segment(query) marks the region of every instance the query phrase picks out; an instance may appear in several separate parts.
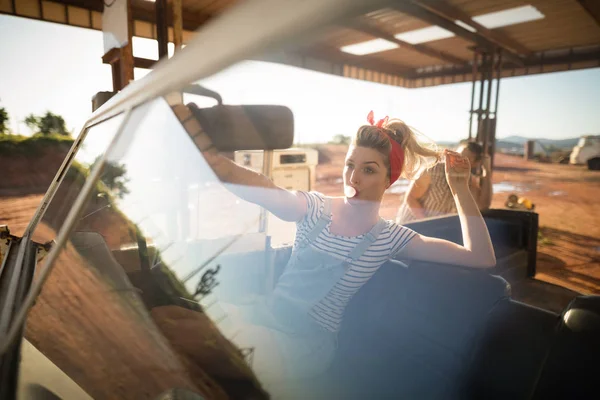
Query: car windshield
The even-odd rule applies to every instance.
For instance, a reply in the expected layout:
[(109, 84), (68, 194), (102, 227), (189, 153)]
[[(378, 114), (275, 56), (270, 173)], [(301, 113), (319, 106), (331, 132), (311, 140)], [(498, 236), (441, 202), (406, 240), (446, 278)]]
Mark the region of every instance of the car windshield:
[[(486, 331), (499, 320), (510, 330), (554, 329), (559, 315), (510, 300), (507, 282), (486, 272), (424, 262), (411, 264), (391, 251), (414, 237), (412, 231), (398, 223), (395, 233), (381, 220), (368, 232), (350, 236), (332, 234), (330, 205), (315, 190), (329, 196), (340, 196), (343, 186), (342, 172), (350, 138), (342, 135), (333, 136), (331, 144), (301, 145), (299, 134), (293, 147), (271, 151), (251, 150), (220, 152), (222, 158), (256, 172), (271, 170), (271, 178), (279, 187), (306, 192), (306, 215), (292, 223), (283, 221), (241, 197), (269, 198), (282, 193), (268, 185), (243, 185), (224, 182), (209, 159), (210, 152), (196, 141), (204, 133), (193, 129), (194, 123), (211, 125), (193, 110), (208, 110), (216, 100), (185, 93), (181, 103), (172, 96), (156, 98), (125, 113), (89, 127), (77, 142), (71, 160), (31, 237), (40, 244), (53, 240), (74, 220), (64, 243), (58, 243), (51, 272), (27, 318), (25, 338), (93, 398), (155, 398), (166, 391), (178, 387), (211, 398), (267, 398), (267, 393), (282, 387), (265, 384), (264, 376), (287, 374), (285, 378), (310, 375), (304, 366), (311, 364), (343, 377), (333, 383), (354, 388), (396, 387), (397, 371), (418, 377), (401, 380), (409, 399), (426, 390), (441, 399), (448, 385), (461, 385), (487, 363), (488, 356), (504, 360), (502, 350), (488, 349)], [(493, 210), (484, 213), (501, 273), (522, 274), (531, 267), (529, 254), (535, 253), (537, 221), (523, 211)], [(421, 234), (461, 243), (463, 238), (456, 215), (426, 219), (408, 226)], [(272, 298), (298, 300), (287, 291), (292, 273), (304, 292), (320, 300), (293, 305), (307, 308), (310, 324), (277, 304)], [(409, 182), (401, 179), (386, 189), (380, 213), (386, 219), (394, 219)], [(387, 229), (382, 245), (351, 270), (344, 246), (358, 248)], [(319, 381), (285, 381), (296, 394), (329, 384), (329, 374)], [(227, 78), (210, 80), (210, 88), (220, 93), (227, 92)], [(325, 288), (305, 270), (312, 269), (336, 285)], [(265, 360), (275, 345), (282, 349), (282, 358)], [(35, 272), (34, 286), (44, 268), (50, 268), (43, 261)], [(310, 252), (328, 239), (327, 251)], [(282, 361), (293, 358), (301, 361), (291, 366)], [(524, 339), (518, 349), (534, 347)], [(315, 129), (311, 126), (295, 126), (296, 131)], [(545, 347), (533, 356), (543, 359)], [(532, 354), (518, 350), (518, 359)], [(239, 137), (250, 138), (250, 132), (243, 130)], [(513, 202), (526, 207), (523, 199), (517, 198)], [(298, 338), (309, 335), (311, 345)], [(529, 379), (533, 367), (522, 373)], [(335, 121), (344, 115), (326, 116)], [(384, 260), (376, 252), (387, 252)]]
[[(79, 376), (77, 383), (94, 398), (155, 396), (169, 388), (184, 387), (203, 393), (207, 388), (198, 388), (198, 377), (181, 373), (189, 361), (179, 359), (171, 348), (181, 348), (191, 336), (202, 334), (205, 326), (214, 326), (212, 336), (197, 339), (203, 347), (203, 340), (224, 340), (215, 329), (227, 331), (228, 313), (220, 304), (223, 298), (234, 295), (240, 298), (265, 284), (268, 252), (272, 239), (261, 226), (261, 208), (241, 200), (219, 180), (196, 148), (166, 100), (159, 98), (132, 111), (120, 135), (115, 139), (122, 115), (89, 128), (83, 141), (33, 236), (38, 243), (55, 239), (76, 199), (104, 152), (108, 149), (99, 178), (93, 185), (70, 236), (54, 263), (54, 269), (28, 319), (26, 338), (69, 375)], [(227, 373), (237, 374), (251, 381), (251, 374), (235, 363), (244, 357), (225, 355), (235, 349), (231, 344), (201, 364), (225, 361)], [(194, 327), (191, 334), (170, 326), (174, 318), (184, 318)], [(105, 385), (106, 378), (113, 380), (114, 385)], [(294, 224), (288, 223), (293, 238)], [(228, 331), (227, 338), (232, 338), (235, 332)], [(290, 238), (289, 229), (284, 236)]]

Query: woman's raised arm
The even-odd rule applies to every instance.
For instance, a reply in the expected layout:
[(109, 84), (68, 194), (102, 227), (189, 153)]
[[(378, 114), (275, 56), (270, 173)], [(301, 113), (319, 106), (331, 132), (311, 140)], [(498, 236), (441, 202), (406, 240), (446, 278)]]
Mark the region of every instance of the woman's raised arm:
[(244, 200), (254, 203), (263, 207), (280, 219), (292, 222), (298, 221), (307, 214), (307, 203), (305, 197), (301, 194), (278, 187), (268, 178), (264, 175), (239, 165), (219, 153), (187, 106), (181, 104), (173, 107), (174, 112), (183, 124), (183, 126), (191, 138), (219, 179), (226, 184), (227, 189)]
[(285, 221), (293, 222), (298, 221), (306, 215), (307, 211), (307, 205), (306, 198), (297, 192), (284, 189), (276, 185), (268, 178), (262, 174), (239, 165), (218, 153), (213, 147), (203, 152), (204, 157), (222, 182), (226, 183), (226, 188), (244, 200), (260, 205), (277, 217)]
[(495, 266), (496, 262), (495, 254), (487, 227), (467, 184), (469, 179), (470, 171), (469, 160), (456, 153), (447, 151), (445, 154), (446, 170), (447, 179), (455, 200), (462, 230), (463, 246), (454, 243), (446, 240), (417, 235), (407, 244), (403, 251), (403, 255), (411, 259), (444, 263), (479, 268), (487, 268)]

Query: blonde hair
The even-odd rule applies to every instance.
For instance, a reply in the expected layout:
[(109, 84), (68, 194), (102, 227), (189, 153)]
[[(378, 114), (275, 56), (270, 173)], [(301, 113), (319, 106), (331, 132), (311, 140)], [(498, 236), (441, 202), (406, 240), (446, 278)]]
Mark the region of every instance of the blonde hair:
[(440, 159), (440, 152), (435, 144), (415, 129), (410, 127), (402, 121), (398, 119), (391, 119), (381, 128), (370, 125), (361, 126), (358, 130), (352, 142), (353, 145), (375, 149), (383, 155), (389, 178), (391, 172), (389, 159), (389, 155), (391, 148), (390, 138), (400, 144), (403, 149), (405, 154), (402, 169), (401, 177), (412, 180), (417, 179), (425, 170), (434, 166)]

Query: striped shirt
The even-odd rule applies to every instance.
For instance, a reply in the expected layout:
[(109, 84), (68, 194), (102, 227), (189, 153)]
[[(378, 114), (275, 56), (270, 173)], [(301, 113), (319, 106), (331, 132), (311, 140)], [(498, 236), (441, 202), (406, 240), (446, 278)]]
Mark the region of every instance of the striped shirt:
[[(431, 178), (430, 184), (423, 196), (418, 200), (422, 207), (424, 213), (427, 218), (453, 214), (457, 212), (455, 201), (447, 181), (445, 171), (445, 165), (441, 163), (437, 163), (434, 167), (427, 171)], [(405, 199), (398, 212), (396, 222), (401, 224), (409, 222), (417, 219)]]
[[(326, 297), (314, 306), (311, 315), (319, 324), (328, 330), (334, 332), (338, 331), (341, 324), (344, 310), (353, 295), (371, 278), (381, 265), (400, 252), (416, 234), (411, 229), (398, 225), (391, 221), (385, 221), (386, 225), (374, 243), (355, 261), (350, 263), (344, 276), (335, 284)], [(365, 235), (351, 237), (335, 235), (330, 232), (330, 223), (322, 230), (316, 239), (308, 244), (313, 248), (344, 261), (356, 245), (362, 241)], [(323, 213), (325, 195), (315, 192), (301, 192), (307, 200), (307, 215), (297, 223), (297, 231), (294, 247), (298, 246), (312, 230)]]

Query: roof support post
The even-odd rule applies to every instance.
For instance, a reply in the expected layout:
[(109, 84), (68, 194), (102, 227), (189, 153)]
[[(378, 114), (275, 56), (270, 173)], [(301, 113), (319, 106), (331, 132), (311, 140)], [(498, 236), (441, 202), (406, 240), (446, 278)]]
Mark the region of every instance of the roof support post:
[(491, 137), (492, 143), (490, 153), (492, 170), (493, 170), (494, 160), (496, 145), (496, 131), (498, 116), (498, 105), (499, 99), (500, 83), (502, 71), (502, 50), (498, 48), (497, 57), (497, 62), (495, 63), (496, 81), (495, 101), (493, 114), (494, 118), (493, 130), (492, 139)]
[[(474, 64), (477, 65), (476, 60), (479, 54), (481, 55), (479, 89), (479, 109), (473, 110), (475, 87), (477, 79), (476, 75), (475, 66), (473, 68), (473, 80), (469, 134), (469, 139), (472, 140), (471, 125), (474, 113), (477, 113), (477, 132), (476, 141), (482, 144), (484, 150), (484, 154), (490, 155), (493, 164), (493, 160), (495, 149), (497, 118), (497, 110), (499, 98), (500, 81), (502, 70), (502, 50), (498, 48), (493, 52), (490, 53), (484, 50), (475, 48)], [(494, 89), (494, 79), (496, 79), (495, 90), (495, 97), (492, 99), (492, 92)]]
[(484, 133), (483, 132), (484, 139), (483, 146), (484, 144), (484, 154), (489, 154), (490, 146), (490, 141), (491, 131), (492, 127), (490, 123), (490, 115), (491, 99), (492, 85), (494, 66), (495, 51), (488, 56), (488, 64), (486, 68), (486, 82), (486, 98), (485, 110)]
[(168, 56), (168, 33), (167, 10), (167, 0), (155, 0), (156, 25), (157, 31), (158, 53), (159, 59), (161, 59)]
[(182, 48), (183, 40), (183, 17), (182, 0), (173, 0), (172, 4), (173, 22), (173, 36), (175, 51), (176, 51)]
[(479, 106), (477, 110), (476, 109), (477, 115), (477, 141), (482, 141), (481, 122), (482, 112), (483, 108), (484, 88), (486, 73), (485, 71), (488, 58), (488, 56), (486, 53), (482, 53), (481, 58), (481, 67), (480, 71), (481, 71), (480, 87), (479, 102)]
[(131, 0), (122, 0), (127, 2), (127, 42), (124, 46), (119, 48), (115, 47), (102, 56), (103, 63), (111, 64), (113, 87), (113, 91), (116, 92), (122, 90), (129, 82), (134, 80), (134, 62), (132, 41), (133, 31), (133, 20)]
[(470, 107), (469, 130), (469, 140), (473, 139), (472, 138), (472, 131), (473, 111), (475, 94), (476, 80), (477, 80), (478, 62), (479, 54), (476, 49), (473, 54), (472, 71), (472, 80), (471, 103)]

